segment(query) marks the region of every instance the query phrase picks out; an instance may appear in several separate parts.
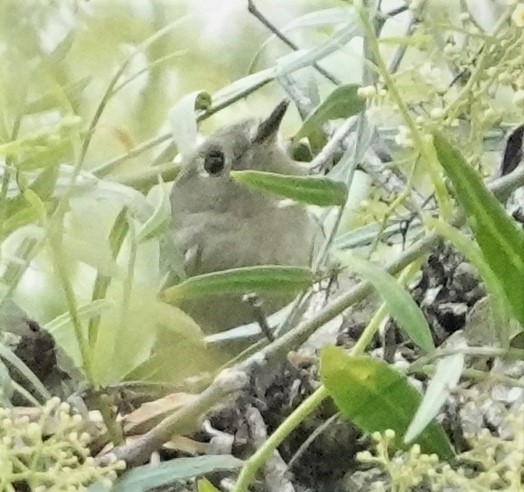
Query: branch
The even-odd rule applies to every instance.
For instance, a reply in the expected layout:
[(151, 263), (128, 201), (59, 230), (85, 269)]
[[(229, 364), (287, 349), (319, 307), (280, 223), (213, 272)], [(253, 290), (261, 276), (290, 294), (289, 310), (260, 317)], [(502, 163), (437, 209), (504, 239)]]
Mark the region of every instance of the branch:
[[(130, 466), (146, 462), (150, 455), (175, 434), (183, 434), (194, 430), (201, 419), (215, 406), (247, 386), (254, 372), (264, 366), (273, 365), (286, 358), (288, 352), (304, 343), (316, 330), (353, 305), (363, 300), (372, 290), (371, 283), (363, 281), (334, 300), (315, 316), (311, 319), (303, 322), (246, 360), (220, 373), (206, 390), (201, 393), (195, 401), (178, 410), (151, 430), (132, 443), (117, 447), (109, 453), (98, 458), (99, 463), (106, 463), (115, 458), (124, 460)], [(414, 261), (430, 251), (440, 238), (437, 234), (432, 233), (409, 248), (385, 269), (391, 274), (398, 273)], [(496, 195), (499, 200), (503, 201), (516, 189), (524, 185), (524, 166), (511, 174), (495, 180), (487, 186)], [(459, 227), (466, 221), (462, 212), (456, 212), (451, 222), (454, 226)]]
[[(297, 45), (286, 36), (259, 11), (255, 5), (253, 0), (248, 0), (248, 12), (252, 14), (256, 18), (278, 38), (294, 51), (297, 51), (301, 48)], [(337, 78), (325, 70), (316, 63), (313, 63), (312, 66), (316, 70), (328, 80), (336, 85), (340, 85), (341, 83)]]

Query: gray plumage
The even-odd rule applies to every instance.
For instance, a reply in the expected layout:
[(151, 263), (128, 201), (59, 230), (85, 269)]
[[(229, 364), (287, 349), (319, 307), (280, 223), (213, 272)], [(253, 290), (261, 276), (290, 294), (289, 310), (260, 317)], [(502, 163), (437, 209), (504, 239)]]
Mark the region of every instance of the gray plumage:
[[(183, 168), (174, 184), (171, 197), (172, 223), (176, 242), (186, 258), (186, 274), (190, 276), (233, 268), (260, 265), (282, 265), (309, 266), (316, 227), (304, 206), (265, 192), (238, 184), (229, 176), (229, 171), (251, 169), (293, 175), (305, 174), (304, 167), (290, 159), (278, 140), (278, 129), (288, 103), (282, 102), (266, 120), (246, 120), (221, 129), (209, 137), (185, 160)], [(206, 332), (221, 331), (252, 320), (252, 309), (235, 296), (221, 296), (183, 303), (180, 307), (196, 320)], [(286, 304), (291, 299), (270, 295), (262, 298), (265, 311), (269, 314)]]

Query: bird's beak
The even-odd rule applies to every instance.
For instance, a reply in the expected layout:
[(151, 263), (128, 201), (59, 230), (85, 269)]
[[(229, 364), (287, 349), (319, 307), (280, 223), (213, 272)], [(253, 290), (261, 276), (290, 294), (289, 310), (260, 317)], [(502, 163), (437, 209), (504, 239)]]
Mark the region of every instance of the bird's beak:
[(287, 109), (289, 104), (289, 100), (285, 99), (278, 104), (267, 119), (263, 120), (259, 125), (255, 136), (253, 140), (254, 143), (262, 142), (276, 135)]

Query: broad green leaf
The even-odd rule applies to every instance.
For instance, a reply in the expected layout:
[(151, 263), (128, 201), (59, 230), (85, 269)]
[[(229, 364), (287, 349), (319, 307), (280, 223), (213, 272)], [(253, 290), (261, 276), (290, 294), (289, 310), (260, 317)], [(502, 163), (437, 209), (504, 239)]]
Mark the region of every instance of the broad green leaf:
[(363, 110), (366, 104), (365, 99), (358, 95), (358, 90), (361, 86), (354, 84), (347, 84), (338, 87), (316, 108), (312, 112), (306, 119), (294, 138), (296, 140), (309, 136), (313, 132), (320, 129), (323, 124), (330, 120), (341, 118), (347, 118), (356, 114)]
[(175, 302), (185, 299), (196, 299), (212, 295), (235, 294), (242, 294), (252, 292), (298, 292), (310, 286), (313, 282), (313, 275), (311, 270), (307, 268), (290, 266), (257, 266), (220, 271), (192, 277), (178, 284), (163, 291), (160, 297), (167, 302)]
[(441, 133), (435, 132), (433, 136), (435, 149), (440, 162), (453, 185), (457, 199), (464, 209), (470, 226), (473, 232), (486, 261), (501, 283), (514, 315), (520, 323), (524, 325), (524, 233), (508, 215), (503, 207), (485, 186), (477, 172), (466, 162), (460, 151), (451, 145)]
[(301, 202), (313, 205), (322, 206), (343, 206), (347, 198), (347, 188), (343, 183), (320, 177), (293, 176), (267, 172), (246, 170), (244, 171), (231, 171), (231, 177), (237, 182), (258, 188)]
[(197, 483), (197, 492), (220, 492), (211, 482), (204, 477), (204, 478), (198, 480)]
[(404, 443), (408, 444), (422, 432), (438, 414), (447, 401), (451, 393), (457, 385), (460, 379), (464, 365), (465, 356), (462, 352), (442, 358), (438, 361), (435, 372), (428, 386), (424, 397), (404, 436)]
[(174, 333), (175, 337), (196, 347), (203, 346), (202, 336), (199, 325), (178, 307), (159, 301), (156, 290), (135, 283), (131, 292), (127, 293), (123, 285), (113, 283), (107, 291), (107, 296), (115, 300), (115, 308), (102, 314), (98, 328), (97, 339), (92, 351), (92, 363), (94, 375), (96, 382), (102, 385), (114, 384), (122, 379), (150, 358), (152, 349), (158, 336), (159, 331), (167, 330)]
[[(71, 316), (69, 312), (65, 312), (44, 325), (44, 329), (52, 335), (55, 342), (70, 358), (76, 367), (81, 368), (81, 355), (79, 349), (78, 342), (71, 324)], [(81, 321), (89, 320), (99, 316), (102, 314), (115, 308), (114, 302), (107, 299), (98, 299), (87, 304), (79, 306), (77, 313)]]
[[(404, 375), (394, 370), (383, 361), (367, 357), (350, 357), (342, 349), (335, 347), (326, 347), (321, 351), (320, 368), (321, 379), (343, 416), (367, 433), (380, 432), (390, 429), (395, 431), (395, 444), (400, 448), (406, 448), (403, 437), (422, 399), (420, 393), (409, 383)], [(445, 460), (453, 457), (454, 451), (442, 427), (433, 420), (417, 438), (415, 442), (420, 445), (423, 453), (435, 453)]]
[(112, 488), (112, 492), (146, 492), (154, 488), (173, 483), (183, 481), (213, 472), (222, 471), (235, 470), (241, 467), (244, 462), (230, 455), (207, 455), (198, 457), (184, 458), (179, 458), (152, 465), (146, 465), (135, 468), (124, 473)]
[(393, 318), (399, 326), (413, 342), (426, 352), (430, 352), (434, 350), (434, 344), (429, 326), (422, 312), (407, 291), (388, 273), (370, 262), (356, 256), (348, 252), (340, 256), (347, 263), (351, 270), (362, 276), (372, 284), (375, 289), (386, 303), (390, 313)]

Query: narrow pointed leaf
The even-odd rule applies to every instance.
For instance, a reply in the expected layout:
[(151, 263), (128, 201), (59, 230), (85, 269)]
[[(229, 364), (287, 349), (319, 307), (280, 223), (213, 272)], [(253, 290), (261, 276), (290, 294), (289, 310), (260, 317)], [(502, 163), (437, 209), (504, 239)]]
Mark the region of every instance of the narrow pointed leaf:
[(426, 352), (430, 352), (434, 350), (434, 344), (429, 326), (422, 312), (407, 291), (388, 273), (370, 262), (349, 253), (345, 253), (342, 257), (352, 270), (363, 277), (370, 282), (385, 302), (392, 317), (400, 327), (413, 342)]
[(288, 266), (259, 266), (226, 270), (192, 277), (164, 291), (161, 296), (165, 302), (175, 302), (184, 299), (195, 299), (213, 295), (234, 294), (241, 294), (253, 292), (298, 292), (310, 286), (313, 282), (313, 275), (311, 270), (307, 268)]
[(301, 202), (313, 205), (322, 206), (341, 206), (345, 204), (347, 197), (347, 188), (343, 183), (334, 181), (327, 178), (285, 175), (276, 173), (246, 170), (247, 171), (231, 171), (231, 176), (235, 181), (267, 191)]
[(465, 354), (459, 353), (442, 358), (437, 364), (436, 370), (429, 384), (422, 402), (407, 430), (404, 437), (404, 443), (408, 444), (420, 434), (434, 418), (436, 418), (441, 409), (448, 400), (450, 393), (457, 385), (460, 379), (464, 365)]
[[(304, 28), (334, 26), (341, 24), (352, 14), (351, 10), (346, 7), (334, 7), (336, 8), (322, 9), (313, 12), (309, 12), (304, 15), (294, 19), (286, 25), (278, 30), (282, 33), (287, 33), (293, 30)], [(276, 35), (272, 35), (264, 42), (255, 55), (249, 66), (248, 73), (254, 73), (255, 69), (258, 65), (267, 45), (276, 38)]]
[[(335, 347), (326, 347), (321, 351), (320, 371), (321, 379), (343, 416), (352, 422), (366, 433), (383, 432), (388, 429), (395, 430), (395, 446), (406, 449), (403, 437), (422, 399), (420, 393), (409, 383), (404, 375), (396, 371), (382, 361), (368, 357), (349, 357), (342, 349)], [(433, 420), (417, 438), (415, 442), (420, 445), (423, 453), (435, 453), (444, 459), (450, 459), (455, 453), (442, 427)]]
[(347, 84), (338, 87), (316, 108), (312, 112), (306, 119), (294, 138), (296, 140), (309, 136), (313, 132), (320, 129), (323, 124), (330, 120), (342, 118), (348, 118), (362, 111), (365, 107), (365, 99), (358, 95), (358, 90), (361, 86), (354, 84)]
[(524, 325), (524, 233), (508, 215), (503, 207), (485, 186), (477, 172), (468, 164), (458, 149), (452, 146), (441, 133), (435, 132), (433, 136), (435, 149), (440, 162), (453, 185), (457, 199), (465, 210), (468, 221), (486, 261), (501, 283), (514, 315), (520, 323)]
[(235, 470), (241, 467), (243, 462), (237, 458), (230, 455), (207, 455), (198, 457), (180, 458), (153, 465), (145, 465), (129, 470), (122, 475), (112, 489), (112, 492), (146, 492), (154, 488), (189, 480), (195, 477), (204, 475), (213, 472)]

